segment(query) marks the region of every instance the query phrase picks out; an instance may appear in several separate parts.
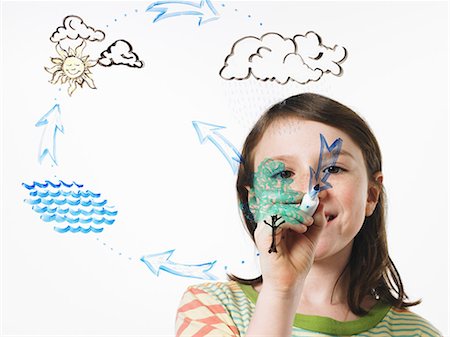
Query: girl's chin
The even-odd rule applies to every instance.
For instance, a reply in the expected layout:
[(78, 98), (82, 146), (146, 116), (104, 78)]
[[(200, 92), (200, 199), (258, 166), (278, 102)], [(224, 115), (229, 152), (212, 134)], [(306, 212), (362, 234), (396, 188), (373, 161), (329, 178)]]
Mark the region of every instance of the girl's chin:
[(321, 260), (327, 257), (333, 252), (330, 251), (334, 248), (332, 244), (333, 239), (332, 241), (330, 238), (324, 237), (322, 236), (319, 240), (314, 257), (314, 260), (317, 261)]
[(321, 255), (316, 254), (314, 258), (314, 262), (321, 262), (325, 260), (327, 256), (325, 254)]
[(327, 258), (330, 254), (330, 246), (325, 243), (321, 244), (323, 243), (319, 242), (315, 252), (314, 261), (321, 261)]
[(343, 247), (340, 248), (337, 244), (336, 239), (333, 240), (325, 238), (320, 238), (315, 252), (314, 262), (324, 261), (332, 257), (333, 263), (337, 263), (337, 259), (343, 258), (344, 259), (348, 259), (351, 252), (352, 245), (352, 241)]

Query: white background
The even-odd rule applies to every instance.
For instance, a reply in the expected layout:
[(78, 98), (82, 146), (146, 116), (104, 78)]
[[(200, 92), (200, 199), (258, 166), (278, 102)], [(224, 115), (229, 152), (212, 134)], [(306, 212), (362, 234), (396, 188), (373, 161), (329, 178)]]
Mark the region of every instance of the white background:
[[(246, 237), (238, 215), (234, 188), (235, 178), (226, 160), (211, 143), (200, 144), (191, 122), (195, 120), (226, 126), (222, 134), (239, 148), (256, 117), (273, 102), (296, 93), (311, 91), (335, 98), (360, 113), (374, 129), (383, 152), (385, 182), (388, 198), (388, 230), (390, 254), (400, 272), (407, 292), (412, 300), (422, 298), (423, 303), (413, 309), (433, 323), (444, 335), (448, 336), (448, 72), (448, 7), (447, 3), (391, 2), (360, 3), (352, 2), (213, 2), (221, 17), (200, 27), (194, 17), (176, 17), (152, 23), (155, 13), (144, 13), (150, 2), (4, 2), (2, 9), (2, 118), (1, 335), (6, 336), (101, 336), (173, 335), (173, 323), (179, 299), (187, 285), (203, 281), (178, 277), (162, 271), (158, 278), (138, 259), (143, 255), (175, 249), (172, 259), (176, 263), (195, 264), (218, 260), (211, 272), (222, 278), (226, 269), (247, 277), (255, 275), (255, 252)], [(217, 75), (234, 42), (245, 36), (276, 32), (286, 37), (302, 34), (314, 30), (327, 46), (342, 45), (349, 51), (342, 77), (325, 75), (316, 83), (283, 85), (251, 79), (244, 81), (225, 81)], [(106, 33), (104, 42), (89, 42), (85, 50), (93, 59), (116, 39), (128, 40), (145, 65), (141, 70), (120, 66), (91, 68), (97, 89), (78, 88), (71, 98), (66, 94), (67, 86), (49, 84), (50, 75), (44, 69), (57, 54), (49, 38), (65, 17), (72, 14), (81, 16), (87, 24)], [(75, 180), (106, 198), (119, 210), (116, 222), (101, 234), (57, 233), (24, 203), (27, 193), (21, 184), (47, 179)], [(58, 166), (51, 166), (47, 159), (40, 165), (37, 160), (41, 130), (33, 125), (56, 103), (60, 104), (65, 133), (57, 138)]]

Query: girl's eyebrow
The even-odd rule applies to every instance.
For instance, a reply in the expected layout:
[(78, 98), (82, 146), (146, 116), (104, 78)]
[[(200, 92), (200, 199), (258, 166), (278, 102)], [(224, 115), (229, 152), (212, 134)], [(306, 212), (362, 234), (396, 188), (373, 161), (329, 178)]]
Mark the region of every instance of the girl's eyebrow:
[[(293, 155), (285, 154), (287, 155), (278, 155), (270, 158), (274, 160), (295, 161), (297, 160), (297, 157)], [(339, 160), (339, 156), (344, 155), (342, 156), (347, 156), (355, 160), (354, 156), (348, 151), (344, 150), (346, 149), (341, 149), (339, 153), (338, 158)]]
[(279, 156), (275, 156), (270, 159), (274, 159), (273, 160), (295, 161), (297, 160), (296, 156), (292, 155), (277, 155)]
[(354, 156), (349, 152), (343, 149), (341, 149), (338, 156), (339, 159), (339, 156), (344, 155), (351, 157), (354, 161), (355, 160)]

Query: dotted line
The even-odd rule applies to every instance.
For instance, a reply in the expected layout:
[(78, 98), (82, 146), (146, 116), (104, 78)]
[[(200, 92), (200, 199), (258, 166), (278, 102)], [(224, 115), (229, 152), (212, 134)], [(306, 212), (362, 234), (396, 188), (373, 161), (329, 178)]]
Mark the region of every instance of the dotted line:
[[(134, 14), (136, 14), (140, 11), (138, 9), (134, 9)], [(120, 20), (118, 18), (114, 18), (114, 23), (116, 23)], [(123, 15), (124, 18), (128, 17), (128, 15), (129, 14), (125, 13)], [(106, 27), (108, 28), (111, 26), (108, 24), (106, 24)]]
[(62, 87), (60, 86), (57, 93), (54, 98), (54, 101), (57, 102), (62, 90)]
[[(245, 264), (247, 262), (245, 260), (241, 260), (241, 264)], [(228, 270), (228, 266), (224, 266), (224, 269), (225, 271)], [(256, 256), (259, 257), (260, 255), (260, 253), (257, 253)]]
[[(96, 242), (97, 241), (102, 244), (105, 248), (112, 252), (117, 254), (118, 256), (125, 257), (125, 256), (126, 255), (119, 251), (117, 253), (114, 248), (109, 246), (106, 242), (100, 242), (100, 238), (96, 238)], [(251, 19), (255, 20), (250, 13), (245, 16), (249, 19)], [(238, 8), (234, 8), (234, 12), (237, 14), (241, 14)], [(135, 14), (139, 13), (139, 9), (134, 9), (133, 14)], [(125, 13), (124, 12), (123, 17), (123, 18), (127, 18), (129, 14)], [(119, 22), (119, 18), (114, 18), (114, 23), (115, 23)], [(221, 3), (221, 7), (225, 8), (227, 4)], [(58, 96), (62, 90), (61, 86), (58, 90)], [(245, 260), (241, 260), (241, 264), (245, 264), (246, 262)], [(259, 26), (263, 26), (263, 22), (259, 22)], [(131, 261), (134, 259), (131, 257), (126, 258)], [(227, 270), (229, 266), (224, 266), (224, 269)], [(106, 27), (108, 28), (111, 26), (108, 24), (106, 24)], [(55, 97), (54, 100), (57, 101), (58, 97)], [(257, 252), (256, 256), (260, 256), (259, 252), (258, 254)]]
[[(102, 244), (105, 248), (111, 252), (116, 253), (118, 256), (125, 257), (125, 256), (126, 255), (119, 251), (120, 252), (115, 251), (115, 249), (114, 248), (109, 246), (106, 242), (100, 242), (100, 238), (97, 237), (96, 240), (97, 241)], [(131, 261), (134, 259), (131, 257), (126, 258)]]
[[(246, 16), (248, 19), (252, 19), (253, 18), (251, 14), (247, 14)], [(236, 13), (240, 13), (238, 9), (239, 8), (234, 8), (234, 12)], [(223, 3), (222, 2), (221, 7), (225, 8), (226, 6), (227, 5)], [(259, 23), (259, 26), (263, 26), (263, 22), (261, 20)]]

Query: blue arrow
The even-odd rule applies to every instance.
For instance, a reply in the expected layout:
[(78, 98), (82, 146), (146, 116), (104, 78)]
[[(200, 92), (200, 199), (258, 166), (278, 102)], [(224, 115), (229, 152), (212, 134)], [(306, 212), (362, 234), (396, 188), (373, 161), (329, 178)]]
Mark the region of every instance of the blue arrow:
[(232, 169), (234, 174), (236, 174), (240, 163), (242, 158), (240, 153), (233, 144), (218, 131), (226, 127), (198, 121), (193, 121), (192, 123), (196, 131), (199, 138), (201, 144), (204, 144), (207, 139), (216, 146), (223, 155), (230, 165)]
[[(341, 138), (337, 138), (330, 146), (325, 137), (320, 133), (320, 139), (321, 143), (319, 159), (317, 169), (318, 170), (314, 170), (311, 166), (310, 170), (309, 191), (312, 191), (313, 187), (319, 182), (320, 175), (322, 171), (324, 159), (327, 160), (326, 163), (327, 166), (334, 166), (336, 163), (342, 147), (343, 141)], [(320, 191), (332, 188), (331, 184), (327, 182), (330, 173), (326, 172), (320, 180), (324, 184), (319, 186), (319, 191)]]
[(59, 104), (55, 104), (45, 115), (41, 117), (39, 121), (34, 125), (37, 127), (45, 126), (41, 138), (39, 149), (39, 154), (38, 158), (40, 165), (47, 154), (53, 162), (57, 165), (56, 152), (56, 135), (58, 131), (64, 134), (64, 128), (61, 122), (61, 113)]
[(210, 21), (218, 19), (218, 13), (217, 11), (209, 0), (202, 0), (198, 3), (199, 2), (181, 1), (169, 1), (160, 1), (150, 4), (146, 10), (148, 12), (154, 12), (159, 13), (153, 21), (154, 23), (161, 20), (171, 17), (180, 16), (185, 16), (189, 15), (194, 16), (198, 16), (199, 20), (198, 24), (199, 26)]
[(145, 263), (150, 270), (157, 276), (159, 276), (159, 271), (163, 270), (177, 276), (203, 279), (212, 280), (218, 279), (213, 275), (207, 272), (214, 266), (216, 261), (211, 262), (202, 264), (192, 265), (181, 264), (173, 262), (169, 260), (171, 256), (175, 250), (170, 250), (165, 252), (161, 253), (147, 255), (143, 256), (140, 260)]

